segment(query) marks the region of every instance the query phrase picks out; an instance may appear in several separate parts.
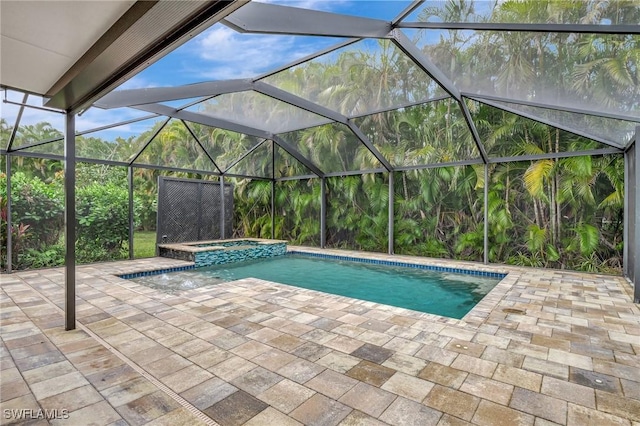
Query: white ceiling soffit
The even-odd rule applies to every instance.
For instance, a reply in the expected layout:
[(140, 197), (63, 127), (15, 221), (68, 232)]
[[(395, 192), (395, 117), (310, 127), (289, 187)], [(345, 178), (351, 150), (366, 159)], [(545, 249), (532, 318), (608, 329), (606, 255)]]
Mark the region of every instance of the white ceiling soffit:
[(0, 44), (1, 48), (0, 61), (0, 84), (28, 92), (44, 95), (75, 62), (134, 4), (136, 0), (82, 1), (14, 1), (1, 0), (0, 5)]
[[(112, 1), (46, 1), (38, 2), (2, 0), (2, 78), (0, 84), (51, 97), (45, 106), (74, 111), (87, 107), (98, 98), (244, 4), (247, 0), (231, 1), (220, 0)], [(18, 40), (5, 57), (5, 39)], [(112, 11), (108, 20), (101, 11), (100, 6)], [(25, 30), (20, 29), (21, 22), (29, 22)], [(5, 22), (14, 22), (9, 29), (5, 30)], [(55, 32), (54, 27), (66, 27), (62, 32)], [(5, 67), (12, 79), (5, 78)], [(74, 45), (66, 51), (61, 47)]]

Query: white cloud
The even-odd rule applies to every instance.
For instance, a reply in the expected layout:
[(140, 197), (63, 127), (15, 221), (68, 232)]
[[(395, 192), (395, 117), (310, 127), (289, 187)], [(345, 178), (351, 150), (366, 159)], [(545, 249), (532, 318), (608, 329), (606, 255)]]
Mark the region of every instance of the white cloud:
[[(209, 80), (221, 80), (253, 77), (272, 70), (337, 43), (340, 39), (325, 37), (248, 34), (238, 33), (220, 23), (217, 23), (146, 69), (117, 89), (126, 89), (189, 84)], [(295, 1), (267, 0), (267, 2), (318, 10), (333, 11), (340, 13), (339, 9), (353, 4), (353, 1), (333, 0), (303, 0)]]
[[(128, 108), (119, 108), (111, 110), (104, 110), (97, 108), (90, 108), (84, 113), (76, 117), (76, 131), (81, 132), (148, 115), (147, 113)], [(48, 123), (60, 133), (64, 133), (64, 114), (46, 111), (34, 108), (24, 107), (20, 123), (20, 127), (34, 125), (44, 122)], [(152, 127), (154, 120), (146, 120), (141, 122), (132, 123), (101, 132), (99, 136), (110, 141), (119, 136), (126, 137), (140, 133)], [(9, 126), (14, 125), (20, 107), (16, 105), (2, 102), (0, 109), (0, 117), (6, 120)], [(9, 101), (22, 103), (23, 94), (9, 90), (6, 95)], [(44, 105), (41, 97), (30, 95), (27, 104), (40, 107)], [(4, 91), (1, 96), (4, 100)]]
[(346, 3), (350, 3), (348, 1), (338, 0), (259, 0), (259, 2), (264, 3), (268, 3), (300, 8), (313, 10), (330, 11), (335, 11), (337, 10)]
[(144, 88), (155, 87), (159, 85), (138, 74), (131, 78), (115, 89), (116, 90), (124, 90)]
[[(81, 132), (149, 115), (149, 113), (129, 108), (104, 109), (92, 107), (76, 117), (76, 131)], [(139, 89), (159, 86), (159, 84), (154, 83), (144, 77), (138, 76), (133, 77), (121, 85), (116, 90), (122, 90)], [(118, 136), (126, 137), (137, 132), (131, 126), (136, 126), (136, 122), (132, 124), (124, 125), (112, 130), (106, 130), (103, 132), (111, 134), (115, 137)], [(105, 137), (101, 133), (100, 137)]]
[(217, 25), (202, 34), (194, 47), (202, 62), (197, 64), (201, 77), (218, 80), (224, 79), (252, 77), (273, 69), (310, 54), (336, 42), (335, 40), (303, 37), (272, 35), (240, 34), (231, 29), (221, 25)]
[[(109, 110), (105, 110), (97, 108), (91, 108), (84, 113), (76, 118), (76, 131), (81, 132), (97, 128), (149, 115), (151, 114), (128, 108), (120, 108)], [(113, 132), (124, 132), (131, 133), (131, 124), (119, 127)]]
[[(64, 114), (53, 112), (33, 108), (25, 107), (21, 117), (20, 126), (34, 125), (41, 122), (46, 122), (50, 123), (52, 127), (60, 131), (64, 131)], [(14, 126), (20, 108), (18, 105), (3, 103), (0, 112), (0, 116), (6, 120), (9, 126)], [(6, 99), (12, 102), (22, 103), (23, 99), (23, 94), (12, 90), (7, 90)], [(31, 94), (27, 100), (27, 104), (39, 107), (43, 107), (43, 98)], [(2, 95), (4, 100), (4, 91)]]

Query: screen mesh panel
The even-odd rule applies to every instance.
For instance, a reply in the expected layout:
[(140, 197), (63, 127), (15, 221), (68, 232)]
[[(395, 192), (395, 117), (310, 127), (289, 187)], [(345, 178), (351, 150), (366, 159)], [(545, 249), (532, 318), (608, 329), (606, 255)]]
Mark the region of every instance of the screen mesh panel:
[(389, 40), (375, 40), (367, 39), (318, 57), (302, 64), (265, 78), (265, 82), (321, 105), (337, 111), (349, 117), (360, 115), (417, 101), (426, 100), (445, 93), (440, 86)]
[(56, 141), (38, 145), (20, 150), (20, 152), (38, 153), (55, 155), (64, 156), (64, 140)]
[(624, 169), (622, 155), (584, 156), (561, 159), (515, 162), (491, 165), (489, 193), (489, 261), (525, 266), (558, 268), (587, 271), (603, 271), (620, 269), (622, 265), (621, 241), (622, 237)]
[[(76, 132), (83, 132), (105, 126), (113, 125), (117, 123), (149, 116), (150, 113), (132, 108), (126, 107), (115, 108), (107, 110), (98, 107), (94, 107), (88, 109), (80, 115), (76, 116)], [(121, 134), (128, 131), (132, 134), (139, 133), (147, 129), (142, 128), (136, 123), (130, 123), (119, 127)], [(162, 120), (162, 117), (156, 117), (155, 120)]]
[(332, 177), (326, 179), (327, 193), (327, 216), (326, 220), (327, 234), (326, 246), (330, 248), (341, 248), (381, 252), (386, 252), (388, 245), (388, 205), (389, 187), (387, 174), (367, 174), (359, 176)]
[(382, 155), (386, 157), (393, 166), (404, 166), (430, 164), (465, 160), (479, 158), (477, 147), (473, 140), (471, 133), (457, 102), (451, 99), (439, 100), (420, 105), (361, 117), (354, 120), (355, 124), (361, 129)]
[(98, 261), (110, 261), (128, 258), (129, 224), (129, 197), (127, 173), (127, 167), (98, 164), (82, 163), (78, 162), (76, 169), (76, 250), (75, 255), (78, 263), (90, 263)]
[(251, 237), (258, 238), (271, 238), (272, 223), (271, 214), (271, 181), (256, 180), (233, 178), (226, 178), (234, 183), (233, 238)]
[(172, 119), (151, 141), (144, 149), (133, 164), (139, 164), (152, 165), (199, 171), (214, 172), (218, 171), (203, 149), (193, 137), (183, 123), (179, 120)]
[(507, 108), (544, 121), (570, 131), (575, 131), (586, 136), (591, 136), (598, 139), (611, 142), (615, 144), (625, 145), (633, 138), (637, 122), (610, 118), (545, 108), (499, 101), (491, 101), (494, 105), (503, 106)]
[(275, 147), (275, 177), (277, 178), (309, 175), (314, 173), (305, 166), (286, 151), (277, 145)]
[[(22, 114), (15, 138), (12, 144), (13, 149), (62, 136), (64, 131), (64, 114), (40, 109), (25, 107)], [(3, 134), (15, 125), (16, 119), (20, 109), (17, 105), (0, 102), (0, 119), (2, 119), (2, 126), (3, 139), (8, 138), (9, 134)], [(12, 90), (6, 90), (7, 101), (22, 103), (23, 98), (23, 94)], [(29, 95), (26, 104), (41, 107), (45, 101), (42, 97), (35, 95)], [(4, 97), (5, 93), (3, 90), (0, 94)]]
[(607, 147), (609, 146), (572, 133), (494, 107), (469, 100), (465, 100), (487, 153), (491, 157), (507, 157), (536, 154), (564, 152), (573, 152)]
[(451, 0), (427, 0), (408, 16), (404, 21), (409, 22), (425, 21), (430, 22), (483, 22), (506, 23), (539, 23), (590, 24), (614, 25), (619, 24), (637, 24), (640, 13), (640, 6), (632, 1), (619, 0), (605, 1), (585, 1), (573, 2), (565, 0), (514, 2), (491, 1), (485, 0), (466, 0), (458, 3), (460, 7), (452, 7)]
[[(63, 162), (36, 158), (4, 157), (5, 161), (10, 161), (12, 170), (11, 185), (11, 217), (13, 230), (11, 247), (12, 251), (11, 261), (13, 270), (60, 266), (64, 263), (64, 245), (63, 241), (65, 219), (63, 193), (60, 180), (53, 181), (48, 183), (40, 170), (50, 170), (54, 172), (60, 172), (63, 168)], [(5, 270), (7, 265), (6, 224), (3, 219), (2, 242), (0, 252), (0, 269)], [(0, 173), (0, 184), (6, 184), (4, 169)], [(49, 251), (48, 256), (39, 256), (38, 253)]]
[(273, 143), (270, 141), (263, 141), (258, 147), (239, 160), (236, 164), (228, 168), (227, 173), (253, 177), (258, 177), (273, 178)]
[(259, 138), (231, 131), (204, 125), (198, 123), (186, 122), (205, 149), (213, 159), (218, 167), (224, 171), (235, 161), (256, 145), (263, 141)]
[[(8, 147), (8, 142), (16, 120), (20, 107), (16, 105), (0, 102), (0, 148), (5, 149)], [(23, 95), (9, 90), (2, 89), (0, 92), (0, 96), (4, 99), (6, 95), (8, 100), (21, 103)]]
[[(156, 233), (157, 226), (158, 178), (160, 171), (146, 168), (137, 168), (133, 167), (134, 179), (134, 184), (133, 188), (134, 196), (134, 209), (135, 213), (134, 234), (134, 258), (143, 258), (154, 257), (156, 253), (155, 245), (157, 240)], [(176, 175), (171, 172), (163, 171), (164, 174), (175, 177)]]
[(64, 116), (61, 114), (44, 112), (43, 114), (33, 114), (34, 109), (25, 108), (25, 113), (22, 118), (12, 145), (12, 149), (18, 148), (32, 144), (56, 138), (62, 137), (64, 133)]
[[(286, 65), (292, 61), (301, 58), (318, 49), (323, 49), (341, 42), (343, 38), (335, 37), (296, 36), (276, 34), (260, 34), (240, 33), (221, 23), (217, 23), (151, 65), (136, 76), (142, 81), (156, 81), (157, 75), (166, 75), (173, 72), (180, 72), (183, 84), (199, 83), (205, 80), (220, 80), (255, 77), (261, 74)], [(174, 69), (176, 63), (183, 65), (179, 70)], [(202, 63), (204, 68), (199, 68), (193, 63)]]
[(187, 108), (186, 111), (196, 112), (204, 115), (222, 119), (275, 133), (285, 132), (302, 128), (310, 127), (330, 122), (331, 120), (265, 95), (252, 91), (245, 91), (236, 93), (224, 94)]
[(394, 182), (395, 192), (394, 202), (395, 206), (395, 223), (394, 227), (395, 241), (394, 251), (398, 254), (403, 254), (442, 258), (479, 261), (483, 260), (484, 228), (484, 167), (480, 165), (459, 167), (448, 167), (408, 171), (396, 173)]
[(287, 133), (279, 135), (283, 140), (291, 145), (307, 158), (324, 173), (373, 169), (383, 167), (375, 157), (347, 126), (339, 123), (333, 123), (325, 125)]
[(129, 162), (142, 149), (153, 133), (164, 121), (163, 117), (150, 119), (114, 127), (100, 131), (87, 133), (76, 137), (76, 155), (79, 157), (104, 160), (123, 161)]
[(640, 35), (626, 34), (595, 34), (549, 33), (514, 31), (485, 31), (426, 29), (422, 30), (407, 30), (407, 34), (423, 52), (461, 92), (481, 95), (496, 96), (509, 100), (534, 102), (554, 106), (589, 110), (597, 114), (601, 112), (619, 113), (640, 117), (637, 101), (640, 87), (637, 77), (637, 58), (635, 53), (640, 42)]
[(320, 215), (321, 211), (320, 202), (321, 179), (308, 179), (306, 180), (292, 180), (277, 182), (275, 205), (276, 211), (275, 238), (286, 240), (293, 244), (319, 247), (320, 243)]

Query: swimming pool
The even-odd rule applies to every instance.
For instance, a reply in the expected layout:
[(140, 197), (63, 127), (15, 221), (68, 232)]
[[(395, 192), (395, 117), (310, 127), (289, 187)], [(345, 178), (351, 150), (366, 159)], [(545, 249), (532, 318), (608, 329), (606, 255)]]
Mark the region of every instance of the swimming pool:
[(411, 267), (373, 264), (342, 260), (318, 258), (297, 254), (290, 254), (283, 256), (201, 268), (135, 278), (138, 283), (169, 292), (194, 288), (251, 277), (388, 305), (460, 319), (480, 301), (500, 280), (499, 273), (492, 277), (448, 272), (438, 272)]

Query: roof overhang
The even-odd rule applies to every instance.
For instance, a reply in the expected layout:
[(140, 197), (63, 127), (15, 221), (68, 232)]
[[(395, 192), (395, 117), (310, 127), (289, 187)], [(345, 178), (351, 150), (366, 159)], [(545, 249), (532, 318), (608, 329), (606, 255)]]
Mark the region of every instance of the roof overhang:
[(93, 102), (166, 54), (247, 2), (242, 0), (226, 1), (221, 0), (203, 1), (148, 1), (117, 0), (85, 2), (65, 1), (0, 1), (2, 47), (0, 85), (18, 89), (50, 98), (46, 106), (75, 112), (87, 107)]
[(0, 1), (0, 40), (2, 48), (1, 61), (0, 84), (35, 94), (44, 95), (91, 46), (120, 19), (135, 2), (135, 0), (124, 0), (85, 2), (63, 1), (10, 1)]

